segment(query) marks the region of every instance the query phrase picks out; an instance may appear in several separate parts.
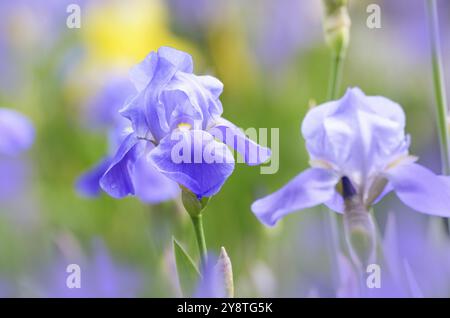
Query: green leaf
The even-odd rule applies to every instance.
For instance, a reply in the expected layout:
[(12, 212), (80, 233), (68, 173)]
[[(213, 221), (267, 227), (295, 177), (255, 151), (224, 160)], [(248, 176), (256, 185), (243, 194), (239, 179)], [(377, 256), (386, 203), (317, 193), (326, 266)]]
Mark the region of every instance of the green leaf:
[(192, 296), (195, 287), (200, 278), (200, 273), (192, 259), (173, 236), (173, 247), (177, 270), (178, 279), (181, 290), (184, 297)]

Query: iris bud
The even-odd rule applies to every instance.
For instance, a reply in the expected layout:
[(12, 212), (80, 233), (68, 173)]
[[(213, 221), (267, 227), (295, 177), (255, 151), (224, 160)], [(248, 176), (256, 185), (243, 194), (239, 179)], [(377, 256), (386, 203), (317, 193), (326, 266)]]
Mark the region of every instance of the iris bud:
[(220, 276), (223, 283), (224, 287), (225, 296), (229, 298), (234, 298), (234, 288), (233, 277), (232, 264), (230, 259), (224, 247), (221, 247), (221, 251), (216, 265), (215, 266), (216, 271)]
[(372, 262), (375, 256), (375, 227), (371, 216), (366, 208), (360, 195), (358, 195), (351, 182), (347, 177), (343, 177), (342, 182), (343, 194), (345, 206), (344, 217), (344, 227), (347, 243), (349, 247), (350, 253), (353, 260), (359, 267), (363, 266), (365, 267)]
[(329, 47), (337, 54), (341, 54), (345, 55), (346, 50), (348, 46), (350, 38), (350, 29), (351, 21), (348, 13), (347, 4), (348, 0), (323, 0), (324, 6), (324, 18), (323, 25), (326, 41)]
[(198, 217), (201, 213), (206, 207), (209, 201), (209, 197), (198, 198), (195, 194), (188, 189), (182, 186), (180, 186), (182, 190), (182, 202), (184, 207), (191, 217)]

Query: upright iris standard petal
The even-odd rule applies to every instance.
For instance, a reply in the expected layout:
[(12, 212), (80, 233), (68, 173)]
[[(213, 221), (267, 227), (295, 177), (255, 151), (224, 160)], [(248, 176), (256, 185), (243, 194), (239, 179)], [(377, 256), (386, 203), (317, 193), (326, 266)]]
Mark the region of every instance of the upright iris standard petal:
[(224, 85), (221, 81), (216, 78), (212, 76), (206, 75), (202, 75), (204, 76), (196, 76), (196, 80), (204, 87), (210, 92), (215, 99), (219, 99), (220, 95), (222, 94)]
[(14, 156), (30, 148), (34, 140), (35, 132), (32, 123), (23, 115), (11, 109), (0, 108), (0, 154), (10, 156)]
[(138, 157), (142, 154), (143, 148), (145, 148), (145, 141), (139, 140), (135, 134), (130, 134), (124, 141), (113, 158), (110, 166), (100, 180), (100, 185), (103, 190), (113, 197), (117, 198), (121, 198), (135, 193), (135, 188), (133, 182), (133, 177), (134, 165)]
[(198, 130), (190, 130), (188, 131), (176, 131), (163, 139), (159, 145), (150, 153), (150, 157), (153, 162), (159, 171), (171, 179), (184, 186), (193, 192), (200, 198), (206, 196), (211, 196), (217, 193), (234, 169), (234, 159), (231, 152), (225, 144), (215, 141), (213, 136), (204, 131)]
[(335, 192), (335, 187), (339, 178), (331, 172), (324, 169), (316, 168), (310, 168), (300, 174), (278, 191), (268, 196), (258, 200), (252, 204), (252, 210), (261, 222), (269, 226), (273, 226), (281, 218), (287, 214), (302, 209), (311, 207), (325, 202), (331, 199)]
[(153, 78), (154, 75), (157, 71), (159, 61), (160, 63), (160, 58), (163, 59), (171, 65), (177, 70), (189, 73), (193, 73), (193, 62), (191, 56), (178, 50), (168, 47), (162, 47), (156, 52), (151, 52), (142, 62), (135, 66), (130, 71), (130, 77), (137, 90), (141, 91), (145, 89)]
[(159, 140), (167, 133), (160, 124), (160, 112), (165, 106), (159, 102), (159, 96), (163, 88), (171, 79), (177, 71), (177, 68), (167, 60), (158, 58), (156, 69), (150, 81), (144, 90), (140, 91), (136, 96), (132, 98), (126, 106), (121, 110), (121, 114), (132, 122), (134, 131), (141, 137), (145, 137), (149, 131), (150, 131), (153, 136)]
[(157, 53), (151, 52), (142, 63), (134, 68), (131, 73), (132, 80), (135, 84), (138, 93), (124, 108), (121, 112), (121, 114), (132, 121), (134, 131), (141, 137), (145, 137), (149, 132), (158, 140), (162, 139), (164, 135), (168, 133), (167, 129), (161, 123), (164, 116), (164, 106), (160, 101), (159, 97), (165, 87), (178, 71), (191, 73), (193, 70), (192, 58), (187, 54), (169, 47), (161, 47)]
[(423, 166), (414, 163), (410, 163), (396, 166), (390, 169), (385, 173), (400, 200), (413, 209), (428, 214), (446, 217), (450, 217), (450, 177), (438, 176)]
[(353, 182), (359, 186), (362, 181), (381, 169), (397, 157), (407, 153), (409, 142), (404, 133), (405, 120), (403, 111), (399, 105), (383, 97), (376, 96), (368, 97), (358, 88), (347, 89), (346, 94), (340, 100), (326, 103), (312, 109), (306, 116), (302, 124), (302, 133), (306, 141), (306, 146), (312, 159), (325, 160), (339, 169), (343, 174), (353, 178)]
[(177, 128), (179, 124), (187, 124), (196, 129), (202, 129), (204, 116), (202, 110), (198, 104), (193, 104), (190, 100), (187, 92), (171, 87), (164, 90), (161, 94), (159, 99), (164, 104), (164, 108), (161, 108), (159, 112), (159, 123), (166, 132)]
[(198, 109), (202, 114), (201, 129), (206, 129), (212, 120), (219, 118), (223, 111), (222, 105), (218, 97), (219, 92), (221, 92), (221, 82), (212, 77), (200, 77), (192, 74), (181, 72), (177, 72), (173, 78), (166, 87), (164, 91), (181, 91), (186, 95), (192, 108)]
[(144, 60), (140, 63), (131, 68), (129, 74), (130, 74), (130, 78), (135, 87), (139, 92), (145, 89), (151, 80), (155, 72), (156, 68), (158, 64), (158, 55), (156, 52), (152, 52), (146, 56)]
[(265, 162), (270, 158), (271, 154), (270, 149), (261, 146), (250, 139), (237, 127), (233, 124), (227, 120), (221, 118), (216, 124), (209, 132), (215, 137), (234, 149), (242, 156), (246, 164), (251, 165), (258, 165)]
[(193, 73), (193, 62), (192, 57), (188, 54), (182, 51), (175, 49), (171, 47), (161, 47), (158, 51), (159, 57), (167, 60), (181, 72), (189, 73)]
[(79, 177), (76, 183), (77, 192), (84, 196), (89, 197), (94, 197), (99, 195), (101, 191), (100, 184), (100, 180), (103, 176), (110, 166), (113, 158), (106, 157), (91, 169)]

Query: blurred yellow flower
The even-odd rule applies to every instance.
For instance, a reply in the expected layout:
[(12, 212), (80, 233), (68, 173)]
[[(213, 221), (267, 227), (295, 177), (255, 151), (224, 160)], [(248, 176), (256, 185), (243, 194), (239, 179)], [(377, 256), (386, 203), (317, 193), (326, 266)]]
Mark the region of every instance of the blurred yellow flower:
[(169, 46), (189, 52), (195, 58), (201, 60), (193, 46), (172, 34), (169, 28), (169, 18), (167, 9), (163, 2), (158, 0), (130, 0), (126, 1), (110, 0), (94, 1), (82, 11), (82, 26), (80, 30), (81, 43), (85, 49), (85, 56), (68, 79), (66, 92), (69, 98), (77, 100), (77, 104), (84, 104), (80, 101), (92, 94), (98, 86), (105, 82), (110, 76), (127, 76), (129, 68), (139, 62), (151, 51), (155, 51), (161, 46)]
[(140, 61), (151, 51), (157, 49), (163, 45), (175, 47), (179, 49), (189, 51), (190, 47), (186, 42), (172, 35), (168, 27), (168, 14), (166, 8), (160, 0), (130, 0), (128, 1), (98, 1), (88, 9), (82, 30), (82, 38), (86, 45), (88, 54), (91, 59), (102, 63), (119, 65), (123, 64), (127, 67)]

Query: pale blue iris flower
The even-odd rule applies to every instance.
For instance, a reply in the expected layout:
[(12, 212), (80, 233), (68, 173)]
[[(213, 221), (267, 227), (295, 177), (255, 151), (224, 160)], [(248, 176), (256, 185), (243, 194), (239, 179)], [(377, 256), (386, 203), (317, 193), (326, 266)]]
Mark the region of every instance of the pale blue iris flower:
[(394, 191), (399, 199), (405, 204), (415, 210), (426, 214), (450, 217), (450, 178), (436, 175), (432, 171), (414, 162), (418, 159), (409, 154), (409, 136), (405, 134), (405, 114), (400, 106), (387, 98), (379, 96), (366, 96), (359, 88), (350, 88), (341, 99), (325, 103), (310, 110), (303, 121), (301, 129), (310, 157), (310, 168), (302, 172), (280, 190), (253, 203), (252, 210), (262, 223), (272, 226), (281, 218), (292, 212), (322, 204), (337, 212), (344, 212), (344, 202), (339, 188), (342, 180), (350, 181), (358, 197), (368, 209), (390, 191)]

